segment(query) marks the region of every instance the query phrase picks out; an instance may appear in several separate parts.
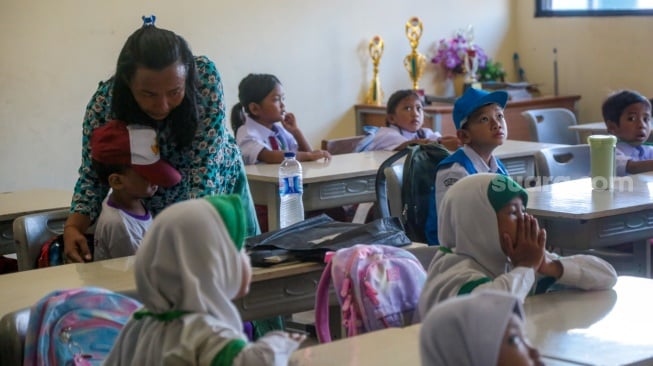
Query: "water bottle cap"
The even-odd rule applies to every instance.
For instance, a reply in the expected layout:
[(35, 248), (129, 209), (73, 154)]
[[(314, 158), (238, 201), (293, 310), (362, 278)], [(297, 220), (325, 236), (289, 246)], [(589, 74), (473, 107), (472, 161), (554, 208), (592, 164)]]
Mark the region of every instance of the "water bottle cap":
[(590, 135), (587, 140), (589, 145), (596, 146), (615, 146), (617, 140), (616, 136), (612, 135)]
[(288, 151), (284, 152), (284, 157), (287, 158), (293, 158), (295, 157), (295, 153), (291, 151)]

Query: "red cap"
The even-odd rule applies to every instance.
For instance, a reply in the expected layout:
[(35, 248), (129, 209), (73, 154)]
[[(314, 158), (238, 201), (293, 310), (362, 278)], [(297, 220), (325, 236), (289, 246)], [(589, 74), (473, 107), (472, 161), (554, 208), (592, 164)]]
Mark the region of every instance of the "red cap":
[(181, 174), (172, 166), (160, 158), (156, 135), (156, 131), (150, 127), (139, 125), (128, 125), (121, 121), (115, 120), (93, 130), (90, 142), (92, 159), (105, 164), (121, 164), (129, 166), (153, 184), (163, 187), (172, 187), (181, 181)]

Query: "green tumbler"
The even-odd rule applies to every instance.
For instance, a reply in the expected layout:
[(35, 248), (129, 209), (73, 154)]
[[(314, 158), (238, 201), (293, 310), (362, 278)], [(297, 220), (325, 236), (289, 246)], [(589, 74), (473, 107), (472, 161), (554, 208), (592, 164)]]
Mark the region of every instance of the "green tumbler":
[(591, 163), (591, 171), (592, 188), (596, 190), (611, 190), (614, 184), (615, 166), (615, 149), (617, 138), (612, 135), (592, 135), (588, 137), (588, 143), (590, 147)]

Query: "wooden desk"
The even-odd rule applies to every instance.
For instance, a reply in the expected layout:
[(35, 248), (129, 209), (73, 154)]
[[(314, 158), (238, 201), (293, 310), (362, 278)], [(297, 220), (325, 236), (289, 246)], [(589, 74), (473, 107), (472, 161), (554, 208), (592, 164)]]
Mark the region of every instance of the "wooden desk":
[(652, 315), (650, 305), (653, 301), (653, 280), (635, 277), (620, 276), (614, 289), (607, 291), (584, 292), (580, 291), (563, 291), (528, 297), (525, 302), (526, 331), (530, 340), (539, 350), (542, 355), (584, 365), (653, 365), (653, 338), (651, 334)]
[(13, 236), (13, 220), (18, 217), (26, 214), (44, 211), (67, 208), (71, 205), (72, 191), (53, 189), (35, 189), (30, 190), (0, 193), (0, 255), (4, 254), (15, 253), (15, 246)]
[[(532, 109), (553, 108), (566, 108), (572, 111), (577, 115), (578, 113), (577, 102), (582, 98), (578, 95), (556, 96), (537, 97), (527, 100), (509, 101), (504, 111), (508, 126), (508, 134), (509, 138), (515, 140), (532, 141), (530, 130), (527, 120), (521, 116), (521, 112)], [(452, 116), (453, 110), (453, 104), (439, 103), (435, 103), (425, 106), (425, 118), (424, 125), (442, 133), (444, 135), (450, 135), (455, 134), (455, 129)], [(367, 125), (380, 126), (385, 126), (385, 119), (386, 109), (385, 105), (379, 106), (362, 104), (354, 105), (356, 120), (356, 135), (363, 134), (363, 126)]]
[(587, 178), (528, 188), (529, 197), (527, 211), (537, 217), (540, 223), (547, 231), (547, 242), (554, 246), (566, 249), (583, 250), (598, 248), (630, 242), (635, 242), (635, 257), (647, 261), (640, 264), (640, 272), (650, 277), (650, 247), (648, 239), (653, 237), (653, 172), (615, 178), (615, 189), (611, 191), (594, 191), (591, 186), (591, 179)]
[[(331, 160), (326, 162), (322, 160), (310, 162), (302, 162), (304, 191), (303, 196), (304, 209), (307, 211), (337, 207), (344, 205), (365, 202), (372, 202), (376, 200), (375, 189), (375, 178), (379, 165), (395, 152), (389, 151), (371, 151), (367, 152), (334, 155)], [(270, 231), (279, 228), (279, 205), (278, 164), (257, 164), (245, 166), (246, 172), (254, 203), (267, 206), (268, 222)]]

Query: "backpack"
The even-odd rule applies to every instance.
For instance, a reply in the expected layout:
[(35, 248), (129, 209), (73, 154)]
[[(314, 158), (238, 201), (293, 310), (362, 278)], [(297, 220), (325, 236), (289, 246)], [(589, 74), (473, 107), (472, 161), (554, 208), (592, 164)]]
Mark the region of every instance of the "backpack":
[(25, 339), (24, 366), (41, 365), (100, 365), (109, 353), (119, 333), (134, 311), (142, 306), (139, 302), (126, 296), (105, 289), (93, 287), (83, 287), (74, 289), (56, 290), (48, 294), (32, 306)]
[(435, 197), (434, 186), (437, 167), (440, 162), (450, 155), (449, 151), (441, 145), (436, 143), (428, 144), (412, 144), (386, 159), (379, 167), (376, 177), (376, 193), (379, 213), (381, 217), (390, 217), (390, 212), (387, 198), (385, 169), (392, 166), (396, 161), (405, 156), (403, 167), (401, 194), (401, 203), (402, 210), (400, 218), (406, 229), (407, 236), (415, 242), (427, 243), (425, 228), (429, 211), (435, 204)]
[(320, 279), (316, 293), (315, 316), (316, 333), (320, 342), (331, 342), (328, 317), (329, 297), (329, 287), (332, 280), (341, 311), (342, 323), (347, 333), (347, 337), (376, 330), (392, 327), (401, 327), (413, 323), (419, 298), (426, 279), (426, 272), (417, 258), (405, 249), (378, 244), (370, 245), (358, 244), (352, 247), (338, 250), (330, 257)]

